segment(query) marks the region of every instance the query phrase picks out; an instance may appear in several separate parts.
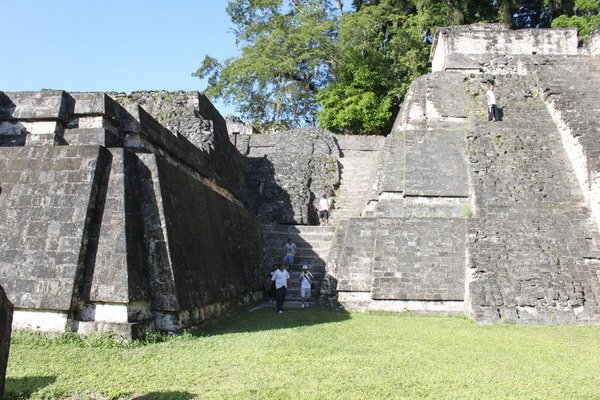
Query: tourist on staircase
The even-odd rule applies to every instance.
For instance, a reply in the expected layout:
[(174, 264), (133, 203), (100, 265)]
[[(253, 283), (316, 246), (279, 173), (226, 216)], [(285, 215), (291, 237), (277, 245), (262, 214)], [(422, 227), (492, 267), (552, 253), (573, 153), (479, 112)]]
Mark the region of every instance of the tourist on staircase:
[(299, 279), (301, 288), (301, 308), (308, 307), (308, 300), (311, 296), (311, 290), (314, 279), (314, 276), (308, 270), (308, 266), (303, 264), (303, 269)]
[(279, 314), (283, 312), (283, 302), (284, 304), (287, 288), (287, 283), (290, 276), (283, 263), (279, 265), (279, 267), (274, 273), (271, 279), (275, 282), (276, 306), (276, 310)]
[(283, 259), (283, 263), (287, 266), (288, 270), (292, 271), (290, 270), (293, 265), (295, 260), (295, 256), (297, 252), (297, 247), (290, 237), (288, 237), (287, 242), (284, 246), (285, 254), (284, 258)]
[(330, 200), (327, 195), (328, 194), (323, 194), (322, 198), (320, 199), (318, 209), (320, 222), (322, 226), (323, 225), (328, 226), (328, 222), (330, 211), (332, 207), (332, 204)]

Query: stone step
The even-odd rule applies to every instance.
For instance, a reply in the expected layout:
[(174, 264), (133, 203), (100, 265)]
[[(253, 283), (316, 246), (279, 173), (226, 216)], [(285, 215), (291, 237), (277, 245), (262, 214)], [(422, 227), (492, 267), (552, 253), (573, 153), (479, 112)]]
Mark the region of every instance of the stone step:
[[(284, 308), (284, 313), (286, 309), (294, 309), (301, 308), (301, 303), (299, 299), (291, 299), (286, 296), (286, 299), (283, 306)], [(307, 311), (312, 307), (313, 307), (317, 304), (315, 300), (315, 297), (311, 297), (311, 300), (306, 303), (310, 305), (308, 306)], [(275, 310), (275, 304), (273, 303), (269, 305), (273, 308), (274, 312)]]
[(298, 225), (263, 225), (261, 229), (263, 233), (292, 234), (301, 235), (311, 234), (320, 235), (332, 235), (336, 229), (329, 227), (316, 226)]
[[(300, 254), (308, 256), (310, 255), (319, 256), (324, 254), (322, 253), (329, 250), (330, 246), (330, 242), (320, 242), (320, 244), (300, 242), (295, 242), (297, 249), (297, 254), (300, 255)], [(263, 240), (263, 249), (271, 251), (284, 253), (285, 251), (284, 246), (278, 241), (267, 241)]]
[[(319, 267), (325, 265), (326, 260), (329, 254), (329, 250), (323, 255), (319, 256), (317, 255), (313, 255), (306, 257), (297, 255), (294, 259), (294, 264), (299, 266), (306, 265), (310, 267)], [(278, 252), (268, 251), (268, 250), (264, 252), (265, 256), (269, 261), (271, 265), (282, 262), (284, 258), (283, 252), (276, 251)]]

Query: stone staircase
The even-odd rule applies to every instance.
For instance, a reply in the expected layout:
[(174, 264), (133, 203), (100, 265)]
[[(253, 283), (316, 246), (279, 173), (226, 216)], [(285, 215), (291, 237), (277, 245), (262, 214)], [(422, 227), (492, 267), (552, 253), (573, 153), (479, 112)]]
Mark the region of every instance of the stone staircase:
[[(338, 161), (340, 165), (341, 176), (340, 185), (336, 192), (334, 203), (335, 208), (332, 212), (330, 221), (334, 226), (338, 226), (342, 222), (354, 217), (360, 217), (368, 201), (368, 195), (371, 188), (375, 181), (380, 153), (384, 142), (384, 138), (367, 138), (371, 140), (368, 146), (356, 144), (365, 138), (348, 138), (344, 140), (338, 139), (343, 155)], [(344, 146), (352, 147), (344, 150)]]
[[(473, 314), (477, 320), (492, 322), (502, 319), (510, 321), (571, 323), (591, 318), (598, 313), (598, 304), (590, 293), (597, 293), (599, 285), (594, 271), (598, 262), (595, 253), (598, 234), (586, 210), (572, 169), (564, 150), (559, 133), (550, 116), (542, 99), (535, 94), (527, 77), (512, 75), (496, 77), (499, 105), (504, 108), (504, 121), (498, 122), (476, 121), (468, 135), (468, 148), (477, 216), (471, 221), (469, 245), (471, 276), (468, 286)], [(483, 96), (479, 96), (481, 102), (477, 108), (484, 109)]]
[(300, 303), (300, 291), (299, 278), (303, 265), (307, 265), (314, 276), (314, 282), (311, 295), (312, 305), (318, 297), (321, 282), (325, 272), (325, 266), (335, 229), (334, 227), (295, 225), (262, 225), (263, 248), (265, 264), (268, 269), (276, 264), (281, 263), (285, 254), (284, 246), (289, 236), (298, 248), (294, 264), (291, 269), (286, 299), (284, 307), (298, 307)]

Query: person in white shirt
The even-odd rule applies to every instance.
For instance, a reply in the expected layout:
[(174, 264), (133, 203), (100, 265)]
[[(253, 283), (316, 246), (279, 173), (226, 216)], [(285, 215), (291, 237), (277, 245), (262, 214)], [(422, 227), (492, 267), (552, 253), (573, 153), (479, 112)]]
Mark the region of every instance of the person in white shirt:
[(277, 270), (275, 270), (271, 279), (275, 282), (276, 311), (279, 313), (283, 313), (283, 305), (285, 298), (287, 287), (287, 282), (290, 276), (283, 263), (282, 262)]
[(488, 90), (486, 93), (486, 98), (488, 106), (488, 121), (498, 121), (498, 114), (496, 100), (494, 83), (490, 83), (489, 86)]
[(319, 217), (321, 224), (327, 226), (328, 224), (329, 215), (331, 208), (331, 202), (329, 198), (328, 199), (327, 194), (323, 194), (322, 198), (320, 199), (318, 207)]
[(314, 276), (308, 271), (308, 266), (303, 264), (303, 270), (301, 274), (299, 279), (301, 288), (301, 308), (308, 307), (307, 299), (309, 299), (311, 295), (311, 288), (314, 280)]
[(289, 270), (293, 266), (297, 249), (296, 245), (292, 242), (292, 239), (288, 237), (287, 242), (284, 246), (285, 251), (285, 255), (283, 261), (283, 262), (288, 268)]

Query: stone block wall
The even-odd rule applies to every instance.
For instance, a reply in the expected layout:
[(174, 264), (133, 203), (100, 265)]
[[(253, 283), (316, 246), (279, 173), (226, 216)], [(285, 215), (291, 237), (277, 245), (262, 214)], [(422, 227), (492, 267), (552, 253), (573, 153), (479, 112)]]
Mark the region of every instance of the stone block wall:
[(468, 136), (472, 182), (477, 213), (469, 232), (470, 275), (468, 289), (473, 316), (482, 321), (503, 321), (537, 323), (587, 323), (599, 321), (599, 309), (600, 281), (597, 276), (598, 242), (598, 229), (592, 218), (576, 179), (576, 175), (563, 145), (560, 133), (540, 96), (532, 96), (534, 82), (530, 78), (516, 75), (497, 77), (498, 94), (505, 105), (505, 122), (493, 124), (475, 124)]
[(13, 312), (13, 306), (6, 296), (4, 289), (0, 285), (0, 398), (4, 398), (4, 391), (7, 365), (9, 354), (11, 333), (12, 327), (11, 327)]
[(237, 148), (248, 157), (247, 178), (247, 187), (249, 199), (249, 208), (265, 223), (312, 225), (317, 223), (317, 215), (315, 203), (322, 193), (332, 194), (334, 187), (339, 185), (340, 175), (337, 159), (341, 153), (332, 133), (317, 128), (303, 128), (279, 133), (251, 135), (245, 141), (242, 134)]
[(2, 157), (0, 161), (0, 218), (2, 222), (0, 228), (0, 272), (4, 286), (17, 309), (70, 310), (74, 299), (80, 295), (78, 282), (83, 278), (84, 262), (89, 241), (91, 214), (97, 203), (101, 176), (109, 164), (107, 150), (98, 146), (38, 146), (0, 148)]
[[(391, 134), (386, 139), (377, 179), (377, 196), (373, 198), (366, 218), (351, 219), (338, 231), (332, 251), (329, 282), (336, 283), (337, 299), (342, 306), (357, 309), (465, 312), (482, 322), (549, 323), (596, 323), (600, 321), (599, 300), (600, 293), (597, 202), (596, 161), (598, 135), (594, 88), (600, 80), (597, 56), (577, 55), (576, 37), (564, 30), (504, 32), (499, 27), (461, 27), (445, 30), (450, 43), (456, 45), (446, 59), (445, 71), (422, 76), (412, 83)], [(505, 117), (502, 122), (487, 122), (484, 82), (495, 79), (497, 99)], [(513, 51), (501, 47), (513, 44)]]
[(448, 56), (465, 55), (474, 55), (497, 54), (507, 55), (512, 54), (549, 54), (576, 55), (578, 51), (578, 41), (576, 28), (552, 29), (532, 29), (510, 30), (501, 25), (489, 24), (474, 24), (467, 26), (458, 26), (439, 29), (435, 36), (430, 58), (432, 65), (432, 71), (441, 71), (447, 68)]
[[(98, 93), (67, 93), (59, 91), (4, 93), (0, 96), (0, 270), (0, 278), (16, 308), (14, 326), (59, 331), (70, 328), (83, 332), (110, 330), (131, 338), (150, 330), (175, 331), (200, 324), (243, 303), (259, 300), (262, 287), (258, 279), (262, 268), (262, 249), (258, 220), (244, 208), (245, 189), (242, 157), (229, 142), (224, 121), (208, 101), (196, 93), (138, 93), (127, 96)], [(173, 131), (160, 124), (150, 113), (161, 118)]]
[(372, 284), (372, 298), (376, 300), (439, 301), (464, 301), (464, 261), (466, 241), (466, 224), (465, 220), (422, 218), (410, 219), (391, 219), (386, 218), (378, 220)]

